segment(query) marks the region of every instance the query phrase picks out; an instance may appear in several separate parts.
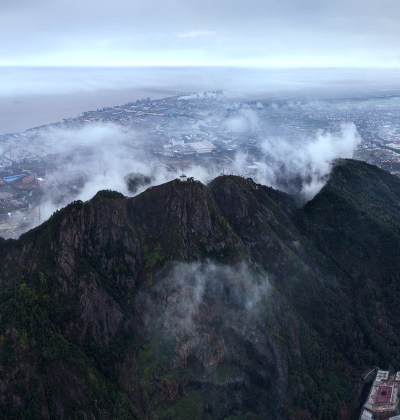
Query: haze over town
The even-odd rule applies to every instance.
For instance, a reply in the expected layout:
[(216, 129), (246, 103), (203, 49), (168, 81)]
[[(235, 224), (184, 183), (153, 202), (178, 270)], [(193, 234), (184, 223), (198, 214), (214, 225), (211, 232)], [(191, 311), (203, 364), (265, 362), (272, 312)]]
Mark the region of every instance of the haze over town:
[[(0, 142), (2, 236), (15, 236), (44, 220), (56, 209), (75, 199), (88, 200), (101, 188), (117, 189), (125, 194), (136, 194), (146, 187), (182, 175), (193, 176), (205, 182), (223, 172), (252, 177), (257, 181), (299, 195), (300, 201), (311, 198), (324, 185), (333, 161), (339, 157), (354, 157), (375, 163), (395, 173), (399, 173), (400, 127), (397, 118), (400, 88), (397, 20), (399, 9), (395, 1), (303, 2), (300, 6), (297, 1), (204, 2), (131, 2), (119, 0), (115, 3), (65, 1), (55, 2), (2, 2), (0, 9), (3, 18), (0, 32), (6, 41), (0, 47)], [(129, 181), (131, 174), (140, 175), (133, 189)]]

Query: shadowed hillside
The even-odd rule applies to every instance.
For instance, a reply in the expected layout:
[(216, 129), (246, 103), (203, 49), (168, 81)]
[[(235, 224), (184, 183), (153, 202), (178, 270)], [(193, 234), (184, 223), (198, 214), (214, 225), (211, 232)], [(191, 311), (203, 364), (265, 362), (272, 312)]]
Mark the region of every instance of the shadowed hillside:
[(353, 419), (359, 402), (360, 374), (371, 365), (400, 367), (400, 322), (396, 313), (400, 303), (400, 180), (381, 170), (361, 162), (348, 160), (338, 162), (322, 192), (300, 209), (294, 197), (236, 176), (219, 176), (207, 186), (195, 181), (173, 181), (150, 189), (131, 199), (111, 191), (101, 191), (88, 203), (75, 202), (53, 215), (48, 221), (16, 240), (1, 241), (0, 408), (1, 418), (206, 419)]

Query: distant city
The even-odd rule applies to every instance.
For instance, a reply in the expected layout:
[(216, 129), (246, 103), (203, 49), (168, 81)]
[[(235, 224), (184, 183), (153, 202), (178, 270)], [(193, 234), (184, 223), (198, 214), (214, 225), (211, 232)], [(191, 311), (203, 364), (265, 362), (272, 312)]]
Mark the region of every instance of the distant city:
[[(117, 106), (88, 111), (79, 116), (45, 126), (36, 127), (23, 132), (0, 135), (0, 235), (4, 237), (16, 237), (29, 228), (41, 222), (40, 206), (46, 196), (50, 194), (62, 203), (65, 197), (73, 197), (93, 175), (85, 164), (72, 169), (68, 167), (68, 159), (48, 142), (42, 143), (43, 133), (50, 129), (77, 129), (96, 124), (117, 126), (127, 133), (136, 133), (127, 143), (132, 154), (140, 150), (144, 157), (144, 162), (173, 171), (196, 164), (209, 168), (214, 172), (224, 172), (232, 163), (237, 152), (243, 152), (246, 157), (241, 175), (251, 177), (258, 168), (262, 159), (259, 140), (266, 136), (292, 138), (294, 147), (304, 138), (315, 136), (317, 132), (338, 132), (343, 123), (354, 123), (362, 140), (353, 157), (376, 165), (399, 176), (400, 170), (400, 97), (388, 95), (384, 97), (333, 99), (316, 101), (303, 99), (259, 100), (238, 103), (227, 99), (222, 91), (182, 94), (155, 100), (149, 98)], [(58, 175), (63, 168), (63, 176)]]

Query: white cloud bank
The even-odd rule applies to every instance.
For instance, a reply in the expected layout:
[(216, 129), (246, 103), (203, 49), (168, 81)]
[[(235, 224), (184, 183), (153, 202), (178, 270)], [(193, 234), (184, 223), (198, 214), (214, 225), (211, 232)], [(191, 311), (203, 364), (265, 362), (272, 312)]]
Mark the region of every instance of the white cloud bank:
[(361, 140), (355, 125), (351, 123), (342, 125), (339, 133), (328, 133), (318, 132), (314, 138), (304, 140), (301, 144), (296, 144), (282, 138), (266, 138), (261, 144), (261, 148), (264, 154), (270, 161), (263, 169), (261, 164), (260, 173), (260, 181), (273, 186), (279, 186), (277, 182), (278, 178), (294, 179), (296, 177), (300, 177), (302, 181), (302, 187), (301, 192), (306, 200), (313, 198), (323, 187), (332, 168), (334, 161), (339, 158), (351, 158)]
[[(194, 165), (190, 168), (170, 170), (156, 160), (148, 162), (143, 151), (134, 147), (132, 143), (137, 137), (136, 133), (111, 124), (94, 124), (75, 129), (51, 128), (41, 131), (39, 141), (48, 150), (60, 156), (56, 170), (51, 173), (52, 180), (66, 180), (72, 174), (82, 170), (86, 175), (85, 183), (82, 189), (61, 196), (56, 194), (57, 184), (41, 207), (43, 220), (48, 217), (57, 209), (76, 199), (85, 201), (91, 198), (101, 189), (117, 190), (126, 195), (130, 195), (126, 181), (126, 176), (131, 173), (142, 174), (151, 178), (151, 184), (142, 187), (136, 192), (141, 192), (150, 185), (158, 185), (180, 176), (183, 171), (187, 175), (206, 183), (219, 174), (218, 169), (211, 169), (205, 165)], [(317, 133), (315, 138), (307, 139), (297, 143), (284, 138), (274, 137), (265, 137), (260, 142), (260, 148), (263, 159), (257, 162), (257, 169), (253, 178), (259, 183), (299, 194), (306, 200), (311, 199), (323, 187), (331, 170), (334, 161), (338, 158), (350, 158), (361, 139), (354, 124), (346, 124), (341, 127), (341, 131), (337, 133)], [(227, 120), (226, 125), (235, 130), (257, 130), (257, 119), (249, 109), (243, 109), (243, 119)], [(246, 154), (238, 152), (227, 171), (238, 175), (246, 173), (248, 163)]]

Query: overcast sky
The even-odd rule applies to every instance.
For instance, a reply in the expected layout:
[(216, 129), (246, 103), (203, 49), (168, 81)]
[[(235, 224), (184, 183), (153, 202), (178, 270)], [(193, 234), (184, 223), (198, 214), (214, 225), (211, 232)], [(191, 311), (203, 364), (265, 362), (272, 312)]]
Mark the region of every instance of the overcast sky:
[(400, 66), (400, 0), (0, 0), (0, 65), (195, 65), (294, 66), (366, 66), (395, 67)]

